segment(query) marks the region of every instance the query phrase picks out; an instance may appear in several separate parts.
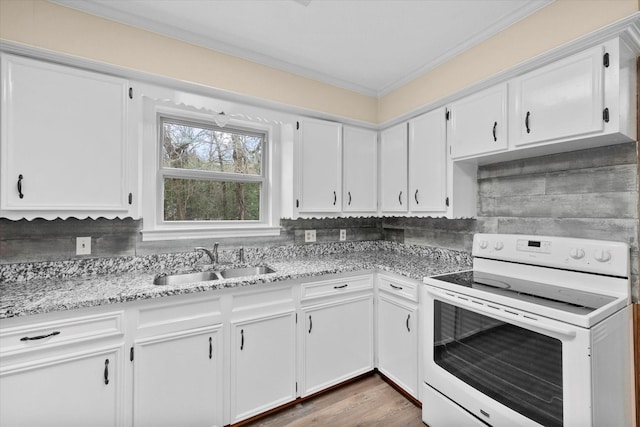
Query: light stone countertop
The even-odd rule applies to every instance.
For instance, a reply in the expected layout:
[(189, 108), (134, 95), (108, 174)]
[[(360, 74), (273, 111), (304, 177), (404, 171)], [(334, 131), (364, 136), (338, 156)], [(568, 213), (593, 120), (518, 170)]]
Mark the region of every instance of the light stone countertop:
[[(191, 283), (173, 286), (155, 286), (152, 281), (158, 274), (174, 272), (150, 270), (63, 278), (47, 278), (10, 282), (0, 282), (0, 319), (118, 303), (175, 295), (246, 286), (262, 286), (285, 280), (315, 277), (338, 273), (379, 270), (399, 274), (411, 279), (420, 280), (424, 277), (470, 269), (470, 258), (454, 251), (443, 256), (431, 256), (387, 250), (366, 251), (284, 258), (265, 258), (251, 265), (267, 265), (276, 271), (272, 273), (256, 276)], [(232, 266), (222, 266), (222, 270)]]

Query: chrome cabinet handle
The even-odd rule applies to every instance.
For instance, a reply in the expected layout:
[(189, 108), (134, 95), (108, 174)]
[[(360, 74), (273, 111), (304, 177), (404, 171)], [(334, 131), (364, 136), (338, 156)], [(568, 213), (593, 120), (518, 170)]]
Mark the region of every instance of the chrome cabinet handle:
[(529, 125), (530, 111), (527, 111), (525, 119), (526, 132), (529, 133), (531, 132)]
[(352, 197), (350, 192), (348, 192), (348, 203), (349, 207), (351, 205)]
[(212, 353), (213, 349), (212, 342), (212, 337), (209, 337), (209, 359), (212, 359)]
[(55, 331), (49, 334), (32, 337), (25, 336), (25, 337), (20, 338), (20, 341), (27, 341), (44, 339), (49, 337), (59, 335), (60, 333), (59, 331)]
[(419, 204), (418, 197), (418, 191), (420, 190), (416, 189), (414, 196), (414, 197), (416, 204)]
[(394, 289), (398, 290), (402, 290), (403, 288), (403, 287), (395, 285), (391, 283), (390, 282), (390, 286)]
[(241, 345), (240, 349), (242, 352), (244, 345), (244, 331), (242, 328), (241, 333)]
[(17, 188), (19, 196), (20, 200), (21, 199), (25, 196), (24, 195), (22, 191), (22, 185), (23, 175), (21, 174), (19, 174), (17, 184)]
[(104, 381), (105, 385), (108, 385), (109, 383), (109, 368), (108, 370), (109, 364), (109, 359), (106, 359), (105, 361), (104, 374)]
[(408, 332), (411, 332), (409, 324), (410, 318), (410, 314), (408, 314), (406, 321), (406, 327)]
[(333, 204), (335, 207), (337, 200), (337, 196), (336, 191), (333, 192), (334, 198)]
[(399, 203), (401, 206), (402, 204), (402, 191), (400, 191), (399, 194), (399, 199), (398, 197)]
[(312, 330), (312, 318), (310, 314), (309, 317), (309, 328), (308, 333), (310, 334)]
[(334, 289), (340, 289), (345, 288), (349, 285), (348, 284), (344, 284), (342, 285), (338, 285), (334, 286)]
[(493, 136), (494, 142), (497, 142), (496, 129), (497, 131), (497, 122), (494, 122), (493, 129)]

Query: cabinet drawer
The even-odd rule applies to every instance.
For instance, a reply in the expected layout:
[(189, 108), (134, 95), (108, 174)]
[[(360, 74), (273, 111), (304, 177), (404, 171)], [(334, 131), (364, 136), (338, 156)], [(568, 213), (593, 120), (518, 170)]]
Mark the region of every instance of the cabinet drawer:
[(119, 311), (96, 315), (70, 318), (59, 321), (43, 322), (25, 326), (0, 329), (0, 354), (7, 355), (32, 351), (96, 340), (109, 337), (123, 335), (123, 312)]
[(418, 287), (416, 283), (401, 280), (387, 276), (379, 275), (378, 278), (378, 289), (382, 291), (408, 299), (417, 302), (418, 300)]
[(200, 295), (192, 295), (182, 296), (146, 301), (138, 310), (137, 337), (173, 332), (190, 328), (204, 327), (222, 322), (222, 309), (219, 297)]
[(348, 277), (341, 279), (335, 279), (317, 282), (306, 283), (302, 285), (302, 300), (318, 298), (354, 292), (373, 288), (373, 283), (372, 276), (366, 276)]

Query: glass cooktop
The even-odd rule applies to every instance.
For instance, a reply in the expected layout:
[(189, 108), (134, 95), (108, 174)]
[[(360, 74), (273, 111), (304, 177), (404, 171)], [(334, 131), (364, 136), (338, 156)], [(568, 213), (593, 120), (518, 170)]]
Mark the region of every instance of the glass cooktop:
[(434, 277), (430, 279), (446, 282), (495, 295), (499, 295), (577, 314), (587, 314), (600, 308), (615, 300), (614, 297), (578, 290), (509, 277), (478, 271), (467, 271)]

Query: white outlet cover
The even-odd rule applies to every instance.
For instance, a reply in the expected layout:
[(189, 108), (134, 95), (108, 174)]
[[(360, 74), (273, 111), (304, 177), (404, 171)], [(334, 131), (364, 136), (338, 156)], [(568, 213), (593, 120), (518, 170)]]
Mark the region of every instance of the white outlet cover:
[(339, 240), (342, 241), (346, 241), (346, 229), (340, 229), (340, 233)]
[(91, 237), (77, 237), (76, 240), (76, 255), (87, 255), (91, 254)]
[(315, 242), (316, 240), (316, 230), (305, 230), (305, 242)]

